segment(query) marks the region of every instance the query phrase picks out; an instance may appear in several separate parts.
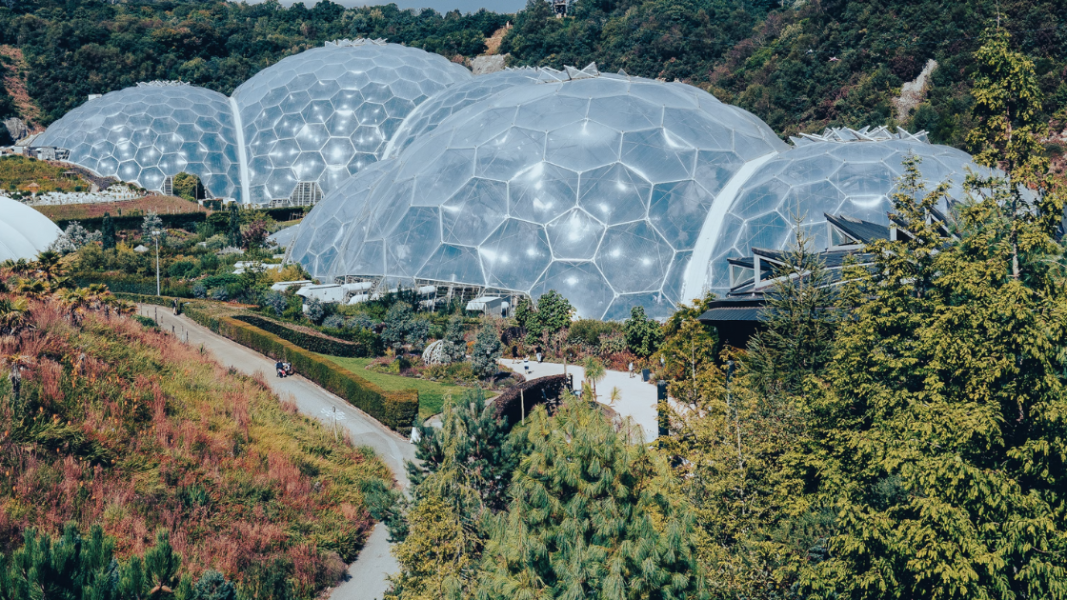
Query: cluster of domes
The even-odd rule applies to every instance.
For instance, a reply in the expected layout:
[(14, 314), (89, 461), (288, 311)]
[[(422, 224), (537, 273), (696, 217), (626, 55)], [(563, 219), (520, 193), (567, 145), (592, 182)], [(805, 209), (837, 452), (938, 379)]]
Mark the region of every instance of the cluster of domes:
[(96, 172), (158, 191), (166, 190), (165, 179), (183, 171), (198, 175), (211, 195), (259, 205), (277, 201), (310, 205), (367, 164), (377, 161), (405, 117), (418, 105), (436, 93), (473, 77), (467, 69), (435, 54), (378, 40), (338, 40), (287, 58), (262, 71), (236, 89), (232, 97), (179, 82), (154, 82), (116, 91), (88, 101), (50, 126), (34, 144), (70, 149), (69, 161)]
[(158, 190), (166, 177), (184, 171), (200, 175), (210, 193), (258, 205), (276, 201), (316, 205), (291, 240), (289, 255), (318, 278), (370, 280), (378, 290), (428, 285), (473, 288), (480, 292), (537, 297), (552, 288), (566, 295), (582, 317), (623, 319), (636, 304), (658, 318), (707, 291), (725, 292), (729, 287), (727, 258), (749, 254), (752, 248), (784, 249), (798, 224), (821, 246), (827, 246), (824, 212), (888, 224), (889, 199), (909, 153), (922, 159), (919, 169), (932, 186), (951, 179), (950, 196), (960, 199), (970, 156), (901, 131), (836, 129), (783, 142), (757, 117), (692, 86), (582, 69), (512, 69), (477, 77), (443, 57), (379, 40), (343, 40), (284, 59), (246, 82), (229, 98), (190, 86), (139, 86), (90, 101), (51, 126), (37, 144), (70, 148), (71, 162)]

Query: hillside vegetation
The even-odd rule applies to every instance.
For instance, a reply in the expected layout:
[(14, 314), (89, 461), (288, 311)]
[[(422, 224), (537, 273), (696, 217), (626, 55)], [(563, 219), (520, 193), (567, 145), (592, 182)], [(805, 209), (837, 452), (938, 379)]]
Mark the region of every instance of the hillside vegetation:
[(261, 381), (228, 372), (200, 351), (124, 315), (125, 308), (102, 289), (63, 289), (54, 255), (45, 255), (34, 267), (21, 267), (25, 279), (13, 278), (8, 270), (0, 271), (0, 280), (15, 291), (0, 294), (0, 362), (5, 376), (0, 379), (0, 552), (7, 554), (20, 547), (27, 527), (55, 536), (70, 522), (86, 533), (96, 524), (115, 539), (119, 557), (145, 554), (160, 527), (169, 529), (172, 548), (182, 556), (184, 572), (195, 575), (212, 568), (236, 583), (246, 597), (258, 597), (256, 590), (281, 582), (297, 596), (309, 598), (336, 582), (362, 545), (371, 524), (361, 490), (388, 484), (392, 477), (380, 461), (312, 421), (296, 415), (295, 405), (278, 400)]
[[(107, 92), (150, 79), (180, 79), (227, 94), (265, 66), (327, 40), (345, 37), (377, 37), (422, 48), (458, 60), (486, 52), (486, 40), (509, 21), (514, 25), (504, 36), (499, 51), (510, 54), (510, 64), (561, 66), (597, 62), (605, 72), (623, 70), (632, 75), (688, 81), (756, 113), (782, 135), (840, 125), (901, 124), (912, 130), (928, 129), (935, 141), (963, 147), (972, 101), (970, 86), (979, 32), (999, 15), (1016, 48), (1034, 59), (1045, 102), (1041, 112), (1050, 121), (1067, 105), (1067, 12), (1055, 0), (977, 0), (966, 2), (879, 0), (873, 2), (746, 0), (576, 0), (568, 19), (556, 20), (546, 2), (533, 0), (517, 15), (399, 10), (393, 5), (347, 9), (329, 2), (285, 8), (276, 3), (242, 4), (212, 0), (193, 2), (124, 2), (35, 0), (0, 8), (0, 43), (21, 47), (28, 66), (28, 88), (49, 123), (84, 101), (86, 94)], [(915, 78), (929, 59), (938, 61), (923, 102), (898, 122), (892, 102), (904, 83)], [(1051, 154), (1061, 154), (1064, 140), (1057, 135), (1049, 140)]]

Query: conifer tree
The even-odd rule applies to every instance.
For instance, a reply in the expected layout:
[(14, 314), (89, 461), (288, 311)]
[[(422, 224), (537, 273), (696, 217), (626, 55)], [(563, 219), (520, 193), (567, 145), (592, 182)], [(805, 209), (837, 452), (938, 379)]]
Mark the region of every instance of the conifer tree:
[(483, 378), (489, 378), (496, 374), (499, 369), (497, 362), (503, 354), (503, 347), (496, 331), (489, 323), (484, 323), (477, 336), (471, 354), (474, 372)]
[(445, 356), (453, 363), (461, 362), (465, 361), (467, 348), (462, 318), (458, 316), (454, 316), (450, 318), (445, 332), (443, 348)]
[(476, 597), (484, 600), (521, 598), (694, 599), (706, 597), (704, 582), (693, 545), (694, 519), (665, 460), (647, 449), (636, 426), (624, 425), (620, 431), (598, 409), (571, 397), (552, 418), (539, 406), (516, 433), (522, 436), (527, 447), (511, 487), (511, 501), (507, 515), (493, 524), (483, 563), (484, 575)]
[(116, 235), (114, 222), (109, 213), (105, 211), (101, 227), (101, 234), (102, 246), (104, 250), (114, 249), (116, 246)]
[(802, 572), (801, 593), (820, 597), (879, 598), (1067, 598), (1067, 526), (1065, 522), (1067, 390), (1063, 376), (1067, 332), (1064, 327), (1065, 285), (1048, 265), (1061, 261), (1059, 246), (1039, 228), (1022, 228), (1014, 210), (1004, 211), (1016, 187), (1008, 181), (960, 210), (957, 242), (944, 239), (930, 219), (929, 210), (944, 198), (945, 186), (926, 194), (913, 159), (892, 199), (908, 240), (872, 243), (873, 271), (856, 272), (842, 297), (851, 317), (842, 322), (823, 394), (810, 399), (809, 442), (794, 457), (796, 473), (837, 516), (825, 559)]
[(227, 240), (230, 246), (235, 247), (241, 247), (242, 243), (242, 237), (240, 227), (240, 216), (237, 203), (231, 203), (229, 209), (227, 233)]

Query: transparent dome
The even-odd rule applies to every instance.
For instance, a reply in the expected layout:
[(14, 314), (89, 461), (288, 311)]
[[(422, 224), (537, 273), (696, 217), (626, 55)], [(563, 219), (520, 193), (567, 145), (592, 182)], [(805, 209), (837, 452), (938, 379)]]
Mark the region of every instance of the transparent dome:
[(198, 175), (206, 188), (214, 196), (242, 199), (236, 129), (227, 97), (213, 91), (175, 82), (152, 82), (109, 93), (79, 106), (54, 123), (34, 141), (34, 145), (67, 148), (70, 152), (69, 161), (104, 176), (113, 176), (123, 181), (135, 183), (146, 189), (162, 191), (165, 177), (184, 172)]
[(344, 180), (381, 157), (387, 142), (399, 128), (404, 118), (429, 97), (451, 85), (468, 80), (473, 76), (463, 67), (437, 55), (418, 49), (371, 40), (339, 41), (291, 56), (264, 70), (240, 86), (233, 96), (241, 121), (247, 152), (250, 197), (254, 204), (290, 198), (299, 182), (316, 183), (322, 192), (329, 192)]
[(654, 316), (667, 316), (680, 298), (690, 258), (715, 199), (747, 162), (787, 148), (763, 122), (745, 111), (724, 104), (693, 86), (612, 75), (599, 75), (590, 69), (562, 72), (542, 69), (539, 84), (511, 87), (460, 110), (414, 142), (378, 174), (328, 196), (308, 217), (361, 214), (345, 231), (338, 227), (301, 227), (292, 255), (319, 277), (381, 277), (398, 283), (449, 282), (528, 294), (535, 298), (552, 288), (568, 297), (581, 316), (612, 319), (627, 318), (631, 307), (641, 304)]
[(432, 131), (449, 116), (470, 105), (505, 89), (516, 86), (536, 83), (540, 75), (540, 69), (527, 68), (509, 69), (475, 77), (471, 81), (458, 84), (439, 93), (419, 106), (406, 118), (397, 132), (389, 141), (384, 156), (393, 158), (397, 156), (417, 139)]
[(930, 191), (944, 181), (950, 181), (949, 196), (955, 199), (964, 198), (963, 185), (968, 169), (976, 172), (985, 171), (974, 164), (967, 153), (950, 147), (926, 143), (924, 134), (916, 136), (901, 132), (893, 134), (881, 127), (875, 131), (829, 130), (822, 135), (795, 139), (796, 146), (763, 165), (742, 187), (720, 223), (708, 266), (706, 287), (720, 295), (729, 289), (728, 258), (749, 256), (752, 248), (776, 250), (785, 249), (794, 241), (796, 221), (818, 250), (825, 249), (829, 243), (824, 213), (845, 215), (884, 225), (889, 225), (888, 214), (892, 207), (890, 197), (904, 171), (903, 161), (910, 153), (921, 160), (918, 167)]

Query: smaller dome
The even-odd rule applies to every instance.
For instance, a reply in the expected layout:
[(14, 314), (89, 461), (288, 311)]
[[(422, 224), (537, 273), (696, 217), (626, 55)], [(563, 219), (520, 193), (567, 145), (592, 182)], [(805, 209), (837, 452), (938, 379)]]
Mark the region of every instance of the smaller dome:
[(228, 99), (217, 92), (178, 82), (161, 82), (157, 81), (115, 91), (87, 102), (64, 115), (35, 140), (35, 145), (65, 148), (70, 151), (68, 161), (86, 168), (102, 176), (112, 176), (150, 190), (163, 191), (165, 178), (183, 172), (197, 174), (211, 195), (241, 199), (240, 166), (237, 132)]
[(22, 203), (5, 196), (0, 196), (0, 261), (24, 259), (31, 260), (44, 251), (62, 234), (61, 230), (50, 220), (41, 213)]
[[(918, 168), (930, 192), (942, 182), (949, 182), (949, 199), (962, 200), (965, 196), (963, 185), (968, 171), (982, 171), (965, 152), (950, 147), (928, 143), (924, 134), (894, 133), (881, 126), (875, 129), (829, 129), (820, 135), (807, 135), (793, 139), (794, 147), (781, 153), (758, 169), (741, 187), (721, 221), (708, 268), (706, 287), (719, 295), (729, 289), (728, 258), (750, 256), (752, 248), (784, 250), (793, 242), (796, 220), (818, 250), (829, 246), (825, 214), (840, 214), (888, 226), (888, 214), (892, 209), (891, 195), (896, 191), (897, 181), (904, 171), (903, 161), (910, 155), (919, 159)], [(947, 212), (948, 206), (938, 208)]]

